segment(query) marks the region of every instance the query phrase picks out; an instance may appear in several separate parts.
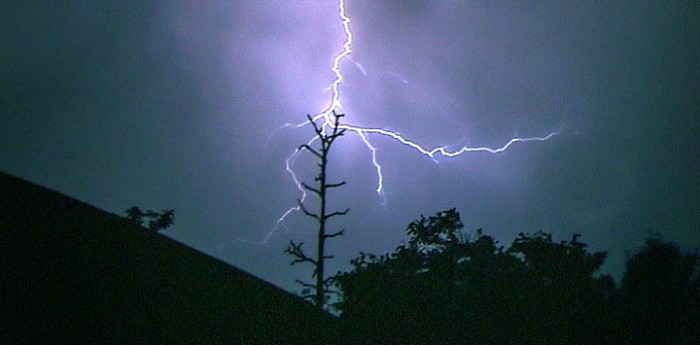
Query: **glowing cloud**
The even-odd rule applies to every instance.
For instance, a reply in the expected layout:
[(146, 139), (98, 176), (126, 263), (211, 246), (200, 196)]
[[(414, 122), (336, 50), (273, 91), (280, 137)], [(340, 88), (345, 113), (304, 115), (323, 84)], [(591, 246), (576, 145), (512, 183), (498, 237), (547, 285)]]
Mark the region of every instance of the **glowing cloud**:
[[(369, 142), (369, 135), (378, 135), (386, 137), (435, 161), (438, 155), (449, 158), (472, 152), (482, 152), (497, 154), (505, 151), (514, 144), (535, 141), (546, 141), (559, 134), (557, 131), (541, 137), (515, 137), (508, 140), (503, 146), (495, 148), (483, 147), (470, 147), (464, 146), (455, 150), (451, 150), (444, 146), (429, 148), (407, 138), (396, 132), (389, 129), (364, 127), (354, 125), (347, 123), (341, 123), (340, 128), (357, 134), (361, 139), (367, 148), (371, 151), (372, 163), (376, 171), (377, 181), (376, 193), (384, 199), (383, 188), (384, 177), (381, 166), (377, 158), (378, 149)], [(328, 88), (331, 92), (331, 99), (330, 104), (326, 110), (312, 117), (314, 122), (321, 122), (320, 125), (324, 132), (332, 127), (335, 120), (333, 114), (338, 112), (342, 107), (340, 99), (341, 95), (340, 88), (343, 81), (340, 65), (344, 60), (348, 59), (352, 51), (353, 34), (351, 30), (351, 20), (345, 10), (345, 0), (339, 0), (339, 15), (345, 36), (345, 40), (342, 46), (342, 50), (335, 56), (331, 68), (335, 78)], [(262, 241), (256, 242), (240, 239), (227, 242), (215, 248), (220, 249), (229, 244), (237, 242), (260, 244), (266, 244), (289, 215), (301, 209), (298, 205), (290, 208), (280, 216), (272, 230), (268, 232)], [(286, 160), (285, 166), (301, 195), (300, 199), (303, 204), (307, 195), (293, 168), (295, 162), (302, 149), (296, 149)], [(299, 128), (309, 125), (308, 121), (296, 124), (287, 123), (281, 128)], [(357, 62), (351, 61), (365, 74), (364, 68)], [(317, 138), (315, 137), (309, 140), (307, 144), (311, 145)], [(407, 81), (401, 79), (402, 82), (407, 83)], [(394, 72), (389, 72), (394, 76)]]

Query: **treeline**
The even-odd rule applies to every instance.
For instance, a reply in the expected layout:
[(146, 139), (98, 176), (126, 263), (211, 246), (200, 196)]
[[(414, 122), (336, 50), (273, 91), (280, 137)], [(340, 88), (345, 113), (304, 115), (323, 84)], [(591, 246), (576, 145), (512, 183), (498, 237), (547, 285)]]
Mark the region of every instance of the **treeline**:
[(465, 344), (700, 344), (700, 269), (698, 253), (683, 252), (678, 245), (651, 238), (635, 253), (628, 257), (621, 283), (618, 287), (609, 275), (600, 274), (599, 270), (606, 257), (606, 252), (590, 252), (577, 233), (571, 240), (556, 242), (548, 233), (520, 234), (507, 249), (500, 245), (491, 237), (480, 232), (470, 238), (462, 231), (463, 225), (456, 210), (452, 209), (411, 223), (407, 230), (410, 240), (391, 253), (379, 256), (363, 253), (352, 261), (352, 271), (339, 273), (333, 278), (341, 297), (334, 307), (339, 311), (347, 333), (344, 337), (351, 343), (394, 344), (436, 343)]

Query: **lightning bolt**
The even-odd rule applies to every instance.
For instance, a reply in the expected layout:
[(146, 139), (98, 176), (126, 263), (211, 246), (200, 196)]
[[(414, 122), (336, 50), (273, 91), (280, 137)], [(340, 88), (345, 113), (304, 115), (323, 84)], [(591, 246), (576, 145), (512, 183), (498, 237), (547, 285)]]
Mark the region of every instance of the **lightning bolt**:
[[(455, 150), (449, 150), (447, 146), (428, 148), (403, 136), (397, 132), (388, 129), (356, 126), (356, 125), (341, 123), (339, 127), (349, 132), (356, 133), (371, 152), (372, 162), (376, 172), (377, 182), (376, 193), (384, 199), (383, 186), (383, 178), (382, 168), (377, 159), (377, 149), (369, 140), (368, 135), (377, 135), (387, 137), (404, 146), (437, 162), (437, 155), (449, 158), (472, 152), (485, 152), (493, 154), (504, 152), (514, 144), (536, 141), (546, 141), (561, 133), (554, 132), (542, 137), (515, 137), (511, 139), (502, 146), (497, 148), (464, 146)], [(312, 117), (313, 122), (320, 122), (323, 133), (334, 125), (336, 111), (342, 108), (340, 97), (340, 86), (343, 80), (343, 76), (340, 69), (340, 65), (352, 52), (353, 33), (350, 28), (351, 18), (346, 14), (345, 0), (339, 0), (339, 14), (344, 32), (345, 38), (342, 51), (335, 56), (331, 69), (335, 77), (329, 88), (332, 96), (330, 104), (326, 110)], [(215, 250), (221, 249), (230, 244), (238, 242), (264, 245), (277, 231), (286, 218), (291, 214), (300, 210), (299, 205), (288, 209), (277, 220), (274, 227), (267, 234), (262, 241), (256, 242), (240, 239), (229, 241), (217, 246)], [(285, 167), (300, 193), (300, 199), (302, 203), (306, 200), (307, 194), (293, 169), (294, 163), (303, 149), (296, 149), (288, 158), (285, 163)], [(309, 125), (309, 121), (296, 124), (286, 123), (280, 129), (289, 127), (300, 128)], [(363, 67), (358, 63), (351, 60), (363, 73), (366, 73)], [(393, 72), (386, 72), (400, 78), (402, 82), (409, 83)], [(319, 138), (314, 137), (306, 144), (310, 145)]]

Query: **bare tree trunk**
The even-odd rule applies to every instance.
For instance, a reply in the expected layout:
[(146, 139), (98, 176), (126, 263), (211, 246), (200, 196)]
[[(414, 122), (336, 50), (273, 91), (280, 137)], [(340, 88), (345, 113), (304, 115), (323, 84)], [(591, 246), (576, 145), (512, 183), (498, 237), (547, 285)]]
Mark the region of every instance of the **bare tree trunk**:
[(315, 180), (318, 181), (318, 188), (311, 187), (302, 182), (302, 187), (318, 196), (320, 203), (319, 214), (308, 211), (300, 200), (298, 202), (301, 210), (308, 216), (318, 221), (318, 239), (316, 260), (306, 256), (301, 247), (304, 243), (295, 244), (292, 240), (285, 252), (295, 257), (291, 264), (305, 262), (312, 263), (315, 267), (313, 275), (316, 279), (315, 285), (298, 281), (304, 288), (316, 290), (314, 294), (305, 294), (305, 298), (313, 297), (315, 304), (321, 309), (325, 306), (328, 281), (324, 276), (324, 261), (333, 257), (325, 254), (325, 245), (326, 239), (342, 235), (344, 230), (330, 234), (326, 233), (326, 223), (330, 218), (346, 214), (349, 210), (338, 212), (327, 213), (327, 190), (343, 186), (346, 182), (334, 183), (327, 183), (327, 175), (328, 153), (333, 142), (345, 132), (339, 128), (339, 122), (343, 115), (333, 112), (334, 122), (332, 134), (326, 134), (321, 127), (317, 126), (311, 117), (307, 116), (310, 123), (320, 141), (320, 147), (318, 151), (305, 144), (300, 146), (299, 150), (307, 150), (319, 158), (319, 166), (320, 170)]
[(320, 191), (319, 195), (320, 201), (320, 214), (317, 249), (317, 256), (318, 264), (316, 270), (316, 305), (322, 307), (325, 303), (324, 269), (325, 234), (326, 212), (326, 172), (328, 147), (322, 151), (321, 165), (320, 168), (321, 172), (319, 177)]

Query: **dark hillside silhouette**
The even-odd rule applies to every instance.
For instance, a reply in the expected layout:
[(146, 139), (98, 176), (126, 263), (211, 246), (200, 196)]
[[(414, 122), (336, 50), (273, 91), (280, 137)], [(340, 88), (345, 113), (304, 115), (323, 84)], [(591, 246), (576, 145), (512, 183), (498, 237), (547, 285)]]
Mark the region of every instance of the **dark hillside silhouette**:
[(0, 340), (4, 343), (307, 343), (330, 343), (336, 321), (334, 317), (320, 311), (310, 304), (245, 272), (154, 232), (146, 231), (132, 221), (106, 212), (66, 196), (0, 172)]

